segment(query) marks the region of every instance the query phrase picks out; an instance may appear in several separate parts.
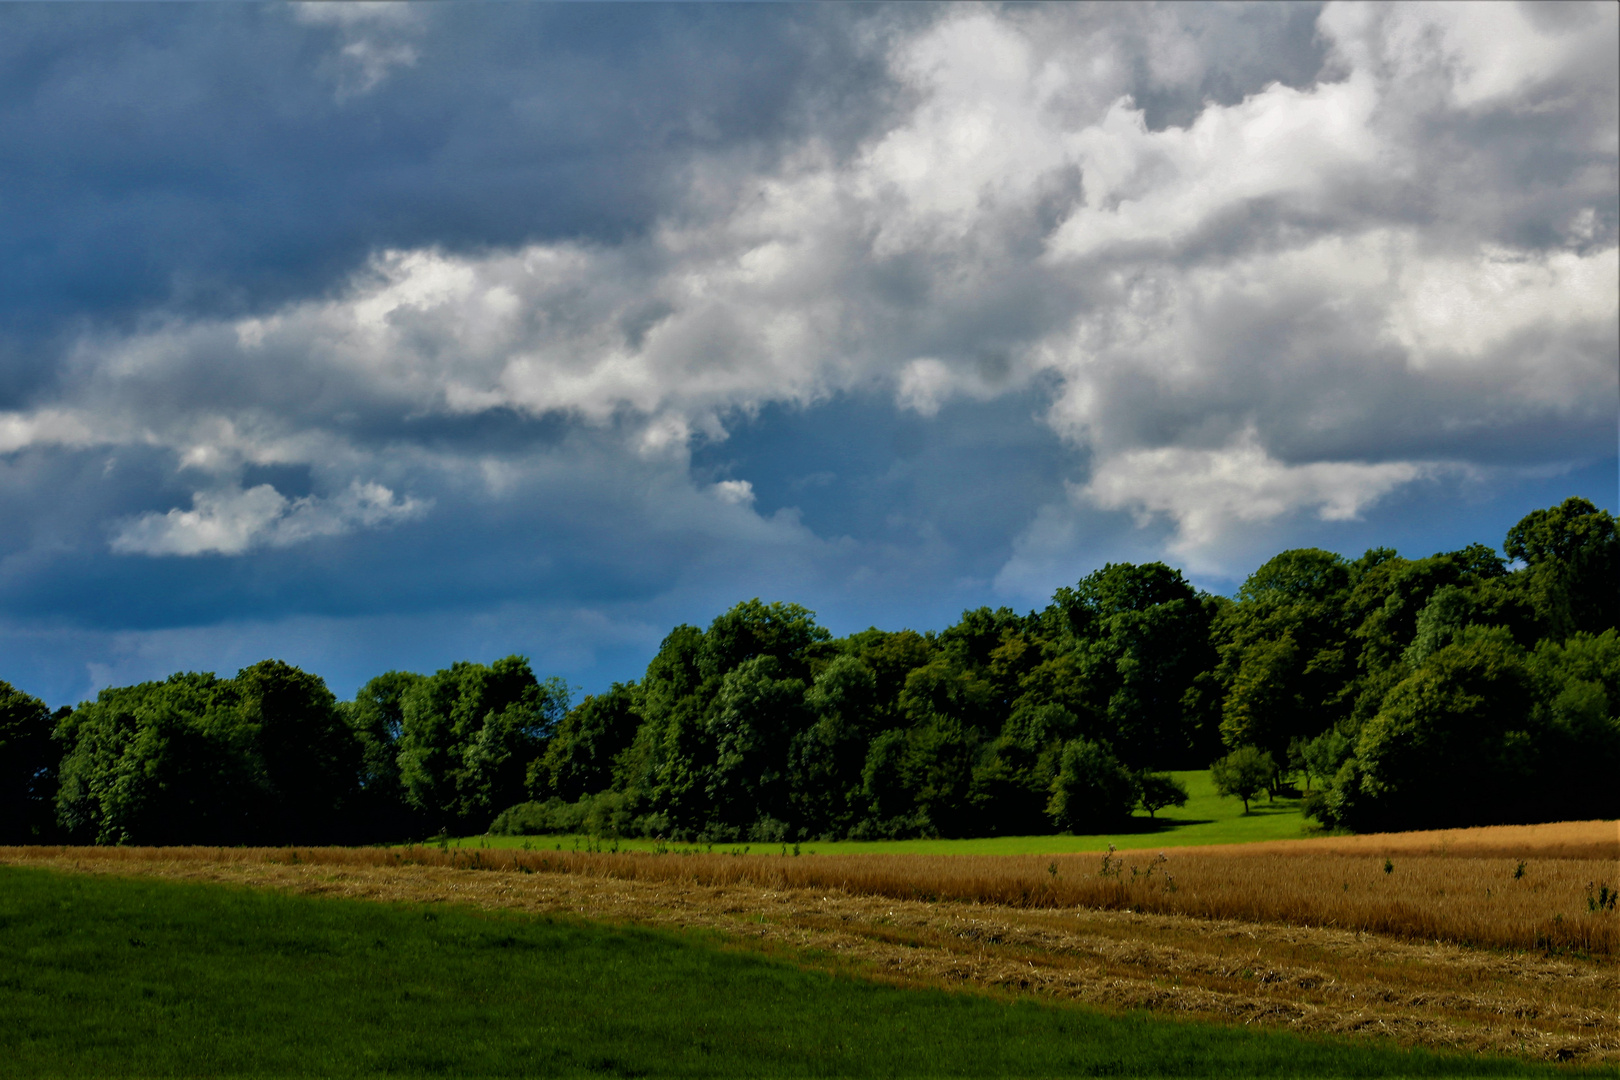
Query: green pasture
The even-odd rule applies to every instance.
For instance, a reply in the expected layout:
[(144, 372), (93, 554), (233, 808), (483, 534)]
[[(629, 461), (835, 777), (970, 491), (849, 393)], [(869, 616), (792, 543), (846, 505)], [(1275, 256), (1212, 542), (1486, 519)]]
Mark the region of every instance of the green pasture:
[[(1107, 834), (1084, 835), (1008, 836), (962, 839), (923, 839), (880, 841), (812, 841), (799, 844), (801, 854), (906, 853), (929, 854), (1055, 854), (1104, 851), (1110, 843), (1121, 849), (1226, 844), (1297, 838), (1310, 834), (1311, 824), (1302, 816), (1302, 799), (1267, 800), (1263, 794), (1251, 802), (1247, 815), (1240, 800), (1216, 795), (1208, 769), (1170, 773), (1187, 787), (1190, 797), (1185, 807), (1161, 810), (1154, 819), (1139, 811), (1125, 830)], [(448, 841), (453, 846), (573, 850), (604, 846), (600, 838), (569, 836), (494, 836), (461, 838)], [(607, 849), (652, 850), (658, 846), (648, 839), (606, 840)], [(747, 847), (752, 853), (782, 853), (783, 845), (717, 845), (716, 850)], [(676, 849), (689, 850), (692, 845), (673, 845)]]
[(0, 868), (0, 1073), (9, 1078), (56, 1076), (1018, 1076), (1505, 1076), (1568, 1072), (1509, 1060), (1412, 1052), (1374, 1043), (1194, 1023), (963, 992), (904, 989), (869, 982), (835, 960), (810, 958), (807, 967), (723, 946), (717, 939), (460, 908), (307, 897), (228, 886)]

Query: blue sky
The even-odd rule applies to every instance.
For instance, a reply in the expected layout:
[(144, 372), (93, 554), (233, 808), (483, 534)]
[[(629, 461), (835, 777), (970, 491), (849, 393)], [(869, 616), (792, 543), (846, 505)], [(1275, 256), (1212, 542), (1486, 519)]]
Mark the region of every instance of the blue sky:
[(1229, 591), (1271, 553), (1293, 546), (1428, 552), (1501, 537), (1522, 514), (1576, 493), (1616, 510), (1620, 265), (1614, 5), (1390, 5), (6, 5), (0, 8), (0, 678), (63, 705), (110, 685), (279, 657), (321, 674), (345, 697), (374, 673), (518, 653), (589, 692), (638, 674), (666, 631), (752, 596), (805, 603), (833, 630), (944, 626), (969, 605), (1034, 606), (1106, 561), (1164, 559), (1210, 590)]

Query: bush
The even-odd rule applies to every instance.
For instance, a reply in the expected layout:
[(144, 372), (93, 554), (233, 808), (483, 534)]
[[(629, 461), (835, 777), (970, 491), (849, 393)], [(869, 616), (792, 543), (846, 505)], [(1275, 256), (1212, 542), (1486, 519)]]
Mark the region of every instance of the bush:
[(619, 792), (605, 791), (569, 803), (555, 797), (542, 802), (525, 802), (509, 807), (495, 818), (487, 831), (492, 835), (538, 835), (579, 833), (600, 837), (612, 837), (662, 834), (661, 819), (634, 817), (631, 797)]

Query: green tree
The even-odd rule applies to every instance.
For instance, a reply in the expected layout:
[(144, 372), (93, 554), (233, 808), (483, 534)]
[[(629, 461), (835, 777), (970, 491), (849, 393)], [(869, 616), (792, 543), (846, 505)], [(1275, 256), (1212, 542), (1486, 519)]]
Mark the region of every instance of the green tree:
[(874, 680), (871, 723), (873, 730), (885, 730), (900, 723), (899, 698), (911, 672), (928, 664), (934, 657), (936, 650), (934, 643), (922, 635), (910, 630), (887, 632), (872, 628), (843, 639), (844, 652), (865, 665), (872, 673)]
[(844, 835), (859, 815), (861, 775), (874, 725), (881, 721), (877, 698), (877, 677), (870, 667), (856, 656), (844, 654), (825, 667), (805, 695), (805, 704), (815, 721), (795, 737), (789, 755), (789, 778), (792, 804), (791, 815), (808, 836)]
[(1037, 834), (1049, 826), (1046, 809), (1063, 744), (1080, 733), (1080, 720), (1060, 704), (1035, 705), (1021, 704), (1008, 720), (1000, 735), (983, 751), (974, 770), (970, 798), (974, 820), (980, 824), (979, 830), (991, 834)]
[(1538, 643), (1529, 660), (1540, 700), (1531, 727), (1542, 760), (1538, 786), (1542, 796), (1534, 814), (1543, 820), (1620, 818), (1620, 785), (1614, 782), (1620, 774), (1620, 632), (1610, 629), (1596, 635), (1578, 632), (1563, 642), (1547, 640)]
[(1187, 763), (1190, 752), (1198, 745), (1201, 733), (1190, 722), (1198, 718), (1186, 707), (1197, 676), (1216, 662), (1209, 638), (1213, 611), (1183, 578), (1180, 572), (1158, 562), (1144, 565), (1109, 564), (1082, 580), (1074, 589), (1058, 589), (1053, 604), (1063, 610), (1074, 638), (1086, 695), (1123, 761), (1135, 767)]
[(705, 633), (697, 659), (697, 667), (705, 677), (720, 677), (748, 660), (768, 655), (777, 659), (784, 677), (806, 680), (810, 673), (807, 652), (812, 645), (828, 641), (831, 633), (814, 623), (814, 613), (797, 604), (778, 602), (765, 604), (756, 598), (736, 605), (715, 619)]
[(805, 685), (797, 678), (780, 678), (784, 666), (774, 655), (764, 654), (745, 661), (726, 674), (708, 718), (707, 735), (714, 752), (714, 762), (708, 775), (707, 794), (717, 828), (710, 829), (712, 835), (744, 836), (764, 822), (782, 822), (788, 815), (787, 751), (794, 737), (807, 726), (808, 714), (804, 706)]
[(83, 703), (59, 723), (56, 736), (66, 747), (57, 802), (60, 823), (77, 839), (102, 844), (232, 844), (273, 841), (267, 777), (253, 726), (244, 722), (234, 682), (210, 674), (182, 673), (163, 681), (103, 690), (94, 702)]
[(1327, 730), (1310, 741), (1301, 740), (1297, 745), (1297, 754), (1291, 749), (1291, 762), (1296, 762), (1295, 767), (1305, 775), (1308, 790), (1312, 787), (1313, 781), (1318, 785), (1330, 782), (1354, 751), (1355, 738), (1345, 730), (1346, 724)]
[(1509, 557), (1527, 564), (1520, 575), (1522, 586), (1551, 635), (1559, 640), (1577, 631), (1599, 633), (1620, 623), (1620, 541), (1612, 515), (1579, 497), (1566, 499), (1560, 506), (1531, 512), (1509, 530), (1503, 547)]
[(528, 779), (529, 789), (534, 798), (557, 797), (570, 801), (612, 787), (616, 761), (631, 745), (642, 723), (635, 684), (614, 683), (607, 693), (587, 697), (563, 717), (548, 745), (544, 757), (531, 764)]
[(1391, 691), (1376, 716), (1362, 730), (1356, 746), (1361, 801), (1357, 819), (1343, 822), (1357, 828), (1427, 828), (1498, 823), (1523, 818), (1534, 785), (1536, 742), (1529, 729), (1536, 692), (1525, 653), (1503, 628), (1468, 627), (1450, 644), (1438, 649)]
[(481, 830), (499, 810), (522, 801), (529, 764), (539, 757), (568, 705), (568, 689), (559, 679), (538, 682), (524, 657), (511, 656), (487, 665), (460, 661), (411, 687), (402, 698), (402, 729), (398, 757), (401, 781), (411, 805), (426, 816), (431, 827)]
[(366, 682), (351, 701), (339, 706), (359, 748), (360, 764), (353, 807), (354, 827), (360, 835), (370, 838), (397, 838), (412, 835), (419, 824), (407, 804), (398, 766), (399, 741), (403, 732), (403, 702), (405, 695), (425, 678), (415, 672), (389, 671)]
[(60, 748), (53, 738), (55, 719), (44, 702), (18, 690), (8, 683), (0, 681), (0, 844), (35, 843), (51, 839), (55, 824), (55, 806)]
[(941, 653), (924, 666), (913, 669), (906, 678), (898, 703), (902, 716), (913, 726), (925, 725), (939, 718), (948, 718), (961, 726), (979, 731), (993, 731), (1000, 726), (993, 685), (983, 671), (966, 666), (960, 653)]
[(925, 835), (959, 836), (978, 831), (970, 818), (968, 797), (971, 787), (974, 763), (978, 756), (980, 733), (949, 716), (935, 716), (910, 730), (907, 737), (905, 771), (916, 810), (916, 828)]
[(1064, 744), (1060, 755), (1058, 773), (1052, 784), (1047, 814), (1058, 828), (1077, 835), (1106, 831), (1128, 817), (1138, 798), (1134, 777), (1119, 761), (1106, 744), (1078, 737)]
[(1183, 807), (1189, 799), (1189, 792), (1183, 783), (1168, 774), (1144, 771), (1137, 776), (1138, 804), (1148, 812), (1151, 818), (1156, 815), (1156, 810), (1168, 806)]
[(917, 831), (916, 802), (908, 771), (908, 735), (903, 729), (890, 729), (879, 733), (870, 743), (862, 772), (862, 798), (867, 812), (852, 834), (858, 838), (908, 835)]
[(1348, 603), (1353, 569), (1339, 556), (1316, 548), (1283, 552), (1256, 570), (1238, 591), (1236, 602), (1223, 608), (1214, 628), (1221, 658), (1216, 673), (1226, 691), (1220, 728), (1227, 747), (1254, 745), (1280, 759), (1294, 737), (1311, 737), (1347, 714), (1355, 692), (1355, 663), (1349, 635)]
[(278, 660), (267, 660), (242, 669), (234, 679), (235, 703), (244, 737), (252, 741), (263, 772), (267, 804), (265, 812), (277, 820), (263, 825), (277, 837), (302, 842), (335, 840), (345, 836), (343, 815), (357, 790), (362, 748), (337, 707), (336, 699), (321, 678)]
[(1243, 800), (1245, 814), (1249, 813), (1249, 801), (1258, 792), (1273, 783), (1277, 770), (1276, 762), (1270, 753), (1253, 746), (1241, 746), (1214, 762), (1211, 767), (1212, 779), (1218, 794)]

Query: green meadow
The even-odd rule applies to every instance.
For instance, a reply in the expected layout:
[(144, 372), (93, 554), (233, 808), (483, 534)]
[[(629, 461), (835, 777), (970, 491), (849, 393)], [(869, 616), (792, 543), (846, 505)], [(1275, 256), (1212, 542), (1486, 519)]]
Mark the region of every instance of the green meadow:
[(7, 1076), (585, 1076), (1519, 1076), (1570, 1072), (1516, 1061), (1406, 1051), (1393, 1047), (1123, 1014), (973, 993), (899, 988), (866, 981), (834, 961), (813, 959), (805, 965), (724, 947), (717, 939), (459, 908), (304, 897), (237, 887), (0, 868), (0, 1072)]
[[(1297, 838), (1312, 834), (1312, 823), (1303, 817), (1301, 799), (1268, 800), (1263, 794), (1252, 801), (1246, 815), (1241, 800), (1217, 795), (1208, 769), (1170, 773), (1186, 786), (1190, 797), (1185, 807), (1163, 809), (1153, 818), (1139, 811), (1124, 830), (1107, 834), (982, 837), (966, 839), (917, 839), (878, 841), (811, 841), (798, 845), (802, 854), (910, 853), (921, 854), (1057, 854), (1105, 850), (1110, 843), (1119, 848), (1195, 846)], [(602, 839), (573, 835), (542, 836), (476, 836), (450, 840), (452, 846), (502, 848), (584, 848), (602, 846)], [(627, 850), (653, 850), (658, 846), (654, 841), (637, 838), (605, 841)], [(747, 845), (752, 852), (780, 853), (781, 845)]]

